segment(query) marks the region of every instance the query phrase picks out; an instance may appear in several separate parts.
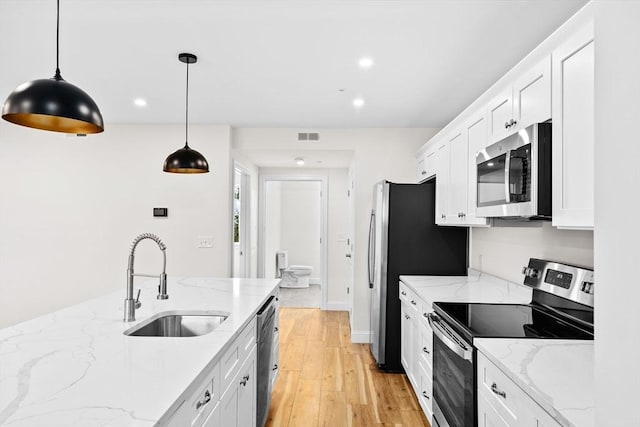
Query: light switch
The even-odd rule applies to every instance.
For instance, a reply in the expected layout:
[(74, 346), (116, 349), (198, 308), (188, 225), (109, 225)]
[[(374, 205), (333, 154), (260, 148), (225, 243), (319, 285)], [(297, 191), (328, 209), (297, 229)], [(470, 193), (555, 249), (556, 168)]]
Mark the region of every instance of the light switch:
[(199, 248), (212, 248), (213, 246), (213, 237), (211, 236), (199, 236), (197, 239), (197, 244)]

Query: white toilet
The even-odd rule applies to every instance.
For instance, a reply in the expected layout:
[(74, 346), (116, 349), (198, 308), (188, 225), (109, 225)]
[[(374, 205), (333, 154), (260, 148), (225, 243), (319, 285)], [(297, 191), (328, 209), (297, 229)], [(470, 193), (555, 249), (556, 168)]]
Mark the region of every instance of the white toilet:
[(281, 277), (280, 287), (287, 288), (304, 288), (309, 287), (309, 277), (312, 272), (312, 266), (306, 266), (296, 265), (288, 266), (288, 256), (287, 251), (278, 251), (276, 254), (276, 270), (279, 278)]

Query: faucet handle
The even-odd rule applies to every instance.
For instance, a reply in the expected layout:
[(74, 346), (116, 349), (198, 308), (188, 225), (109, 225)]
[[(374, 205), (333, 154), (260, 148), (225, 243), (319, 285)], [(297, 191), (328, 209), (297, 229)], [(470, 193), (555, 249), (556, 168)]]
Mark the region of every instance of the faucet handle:
[(135, 302), (135, 307), (136, 309), (140, 308), (142, 304), (139, 300), (140, 295), (141, 291), (141, 289), (139, 289), (137, 295)]

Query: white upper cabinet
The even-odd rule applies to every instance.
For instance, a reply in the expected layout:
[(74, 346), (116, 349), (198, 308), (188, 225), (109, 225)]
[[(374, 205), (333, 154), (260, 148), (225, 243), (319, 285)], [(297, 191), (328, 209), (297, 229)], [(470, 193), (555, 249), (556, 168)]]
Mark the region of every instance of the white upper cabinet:
[(551, 58), (547, 55), (544, 59), (514, 80), (513, 84), (503, 90), (488, 104), (489, 132), (489, 141), (494, 142), (534, 123), (543, 122), (551, 118)]
[(553, 85), (552, 170), (552, 225), (562, 228), (593, 229), (594, 225), (594, 37), (593, 24), (589, 24), (576, 33), (552, 53)]
[(483, 226), (488, 226), (490, 220), (487, 218), (476, 217), (477, 197), (477, 178), (476, 155), (479, 151), (483, 150), (488, 144), (487, 118), (484, 112), (476, 115), (472, 115), (470, 120), (468, 120), (465, 127), (468, 147), (467, 159), (468, 163), (468, 176), (467, 183), (468, 187), (467, 196), (467, 206), (465, 218), (466, 223), (470, 225)]
[(418, 155), (417, 158), (417, 182), (422, 182), (432, 177), (436, 174), (436, 160), (437, 150), (434, 148), (428, 148), (425, 152)]
[(442, 141), (437, 144), (436, 153), (436, 203), (435, 220), (436, 224), (441, 225), (447, 224), (447, 203), (448, 195), (449, 163), (449, 146), (446, 141)]
[(463, 222), (463, 216), (467, 209), (468, 174), (467, 161), (467, 145), (466, 136), (461, 132), (457, 132), (448, 140), (449, 150), (449, 173), (447, 203), (447, 224), (459, 224)]

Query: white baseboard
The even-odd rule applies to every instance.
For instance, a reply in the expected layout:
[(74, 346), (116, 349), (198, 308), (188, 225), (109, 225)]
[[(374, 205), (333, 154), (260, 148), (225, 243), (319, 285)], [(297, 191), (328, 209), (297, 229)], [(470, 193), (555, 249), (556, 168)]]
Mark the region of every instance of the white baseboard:
[(348, 303), (340, 302), (334, 302), (328, 301), (326, 305), (326, 306), (325, 310), (330, 311), (349, 311), (350, 307)]
[(365, 330), (362, 330), (358, 331), (352, 331), (351, 338), (352, 343), (369, 343), (371, 342), (370, 338), (371, 334), (370, 331)]

